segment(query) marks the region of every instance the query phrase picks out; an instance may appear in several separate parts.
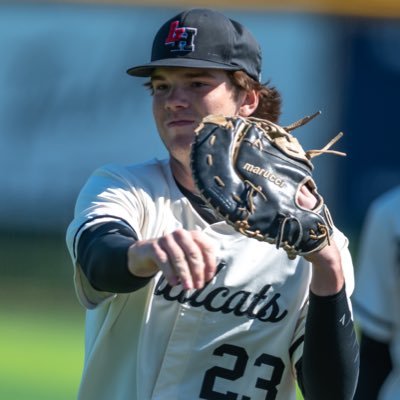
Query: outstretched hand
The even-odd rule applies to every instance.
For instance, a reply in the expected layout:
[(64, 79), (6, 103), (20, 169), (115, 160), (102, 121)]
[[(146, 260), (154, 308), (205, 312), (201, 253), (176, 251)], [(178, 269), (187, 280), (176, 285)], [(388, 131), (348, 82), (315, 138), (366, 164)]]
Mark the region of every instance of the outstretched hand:
[(182, 229), (178, 229), (173, 232), (158, 238), (140, 241), (133, 244), (128, 251), (128, 268), (133, 275), (143, 277), (150, 276), (158, 271), (162, 271), (169, 284), (173, 286), (181, 283), (184, 289), (200, 289), (215, 276), (217, 263), (215, 253), (213, 246), (209, 239), (200, 231), (189, 231)]

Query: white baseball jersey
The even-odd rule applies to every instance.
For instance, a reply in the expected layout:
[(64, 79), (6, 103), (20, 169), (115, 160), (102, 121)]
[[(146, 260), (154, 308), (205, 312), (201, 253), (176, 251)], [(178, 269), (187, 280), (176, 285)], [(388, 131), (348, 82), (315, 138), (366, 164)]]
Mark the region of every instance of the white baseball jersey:
[(380, 394), (379, 400), (387, 400), (400, 399), (400, 211), (400, 187), (397, 187), (374, 201), (369, 210), (364, 224), (359, 251), (356, 279), (357, 284), (354, 295), (356, 319), (365, 333), (379, 341), (391, 343), (390, 350), (394, 368)]
[[(80, 194), (76, 205), (75, 218), (68, 229), (67, 242), (75, 267), (75, 283), (78, 296), (83, 305), (87, 307), (85, 360), (79, 399), (86, 400), (184, 400), (193, 399), (288, 400), (295, 399), (295, 364), (301, 355), (311, 270), (310, 265), (301, 257), (289, 261), (285, 252), (272, 245), (244, 237), (223, 221), (210, 225), (201, 218), (176, 186), (167, 160), (155, 160), (144, 164), (125, 167), (112, 165), (101, 168), (92, 175)], [(160, 273), (144, 288), (131, 294), (100, 293), (90, 285), (76, 260), (76, 250), (80, 234), (91, 225), (106, 221), (120, 221), (131, 226), (141, 239), (156, 237), (181, 227), (191, 230), (201, 230), (213, 240), (217, 249), (219, 269), (213, 280), (200, 290), (183, 291), (181, 286), (170, 287)], [(353, 291), (353, 272), (351, 258), (347, 249), (347, 240), (339, 231), (335, 231), (334, 238), (342, 252), (348, 295)]]

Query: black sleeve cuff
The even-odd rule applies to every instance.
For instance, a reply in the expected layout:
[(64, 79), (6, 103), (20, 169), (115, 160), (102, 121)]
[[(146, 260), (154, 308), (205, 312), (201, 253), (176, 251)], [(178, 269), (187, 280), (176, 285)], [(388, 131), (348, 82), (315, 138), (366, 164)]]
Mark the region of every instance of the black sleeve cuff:
[(137, 235), (133, 229), (129, 228), (125, 225), (117, 222), (106, 222), (108, 223), (99, 224), (89, 228), (82, 233), (78, 245), (78, 252), (77, 259), (84, 273), (93, 287), (97, 290), (118, 293), (126, 293), (135, 291), (146, 285), (151, 279), (151, 277), (140, 277), (132, 275), (127, 268), (127, 255), (128, 249), (137, 239)]
[(306, 322), (304, 344), (304, 348), (301, 365), (302, 388), (308, 400), (338, 400), (349, 400), (353, 398), (358, 378), (359, 362), (359, 348), (344, 286), (338, 293), (330, 296), (318, 296), (311, 292), (309, 298), (309, 308)]

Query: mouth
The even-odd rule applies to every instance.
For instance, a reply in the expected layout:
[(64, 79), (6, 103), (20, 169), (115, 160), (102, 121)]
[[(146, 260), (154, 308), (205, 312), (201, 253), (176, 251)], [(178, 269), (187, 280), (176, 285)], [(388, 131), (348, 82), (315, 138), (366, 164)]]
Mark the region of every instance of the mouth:
[(195, 122), (194, 120), (182, 119), (175, 119), (177, 120), (173, 120), (166, 123), (168, 124), (166, 124), (168, 128), (177, 127), (184, 127), (191, 126), (195, 124)]

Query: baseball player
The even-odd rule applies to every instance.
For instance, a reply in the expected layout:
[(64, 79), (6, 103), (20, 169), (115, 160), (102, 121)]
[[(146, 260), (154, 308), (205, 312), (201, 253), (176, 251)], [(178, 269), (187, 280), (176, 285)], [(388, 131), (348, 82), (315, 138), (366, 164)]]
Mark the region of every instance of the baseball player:
[[(68, 229), (67, 242), (75, 270), (74, 280), (78, 297), (87, 310), (84, 369), (79, 394), (81, 400), (182, 400), (195, 399), (218, 400), (288, 400), (296, 398), (296, 379), (307, 399), (351, 399), (354, 393), (358, 371), (358, 348), (353, 326), (349, 297), (353, 290), (353, 268), (346, 237), (336, 227), (329, 245), (305, 257), (290, 259), (283, 250), (240, 234), (218, 217), (201, 199), (196, 191), (190, 168), (190, 149), (196, 127), (204, 116), (211, 114), (255, 116), (277, 121), (280, 111), (280, 98), (277, 90), (260, 82), (261, 56), (259, 45), (246, 28), (216, 11), (205, 9), (191, 9), (178, 14), (162, 25), (154, 39), (150, 63), (130, 68), (128, 74), (147, 78), (153, 102), (153, 113), (159, 135), (169, 153), (169, 159), (130, 165), (107, 165), (95, 171), (84, 186), (77, 200), (74, 218)], [(315, 204), (315, 196), (304, 186), (299, 194), (299, 203), (310, 210)]]
[(361, 238), (357, 272), (356, 276), (357, 286), (354, 296), (354, 308), (357, 321), (361, 329), (360, 370), (360, 377), (355, 399), (360, 400), (392, 400), (400, 398), (400, 219), (398, 211), (400, 207), (400, 185), (382, 195), (371, 204), (365, 220)]

